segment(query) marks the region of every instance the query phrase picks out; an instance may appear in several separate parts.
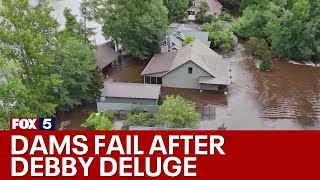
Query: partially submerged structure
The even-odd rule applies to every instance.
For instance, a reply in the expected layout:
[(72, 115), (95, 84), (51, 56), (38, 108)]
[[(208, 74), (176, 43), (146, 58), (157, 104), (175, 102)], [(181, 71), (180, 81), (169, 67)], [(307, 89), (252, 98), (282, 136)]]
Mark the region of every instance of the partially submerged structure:
[[(206, 14), (207, 15), (217, 15), (221, 13), (223, 8), (223, 5), (217, 0), (192, 0), (191, 5), (192, 6), (188, 8), (188, 14), (191, 15), (196, 15), (202, 5), (205, 3), (208, 5), (208, 10)], [(189, 17), (191, 17), (190, 15)]]
[(158, 105), (158, 101), (160, 97), (161, 87), (160, 85), (153, 84), (131, 83), (122, 83), (106, 81), (104, 84), (104, 87), (101, 94), (101, 99), (99, 100), (103, 102), (114, 103), (127, 103), (131, 104), (148, 105)]
[(222, 57), (200, 41), (197, 38), (195, 41), (177, 51), (171, 51), (171, 52), (155, 54), (144, 70), (141, 75), (144, 76), (144, 83), (149, 84), (160, 84), (165, 87), (197, 89), (206, 90), (219, 90), (220, 87), (224, 87), (230, 84), (230, 62), (227, 60), (223, 60)]
[(104, 44), (100, 45), (97, 47), (96, 54), (96, 62), (97, 68), (98, 66), (101, 70), (103, 69), (113, 62), (119, 59), (120, 53), (109, 47), (107, 43)]
[(193, 36), (194, 38), (199, 40), (207, 46), (210, 47), (211, 42), (208, 40), (209, 36), (209, 33), (200, 30), (191, 26), (189, 26), (185, 24), (172, 23), (167, 30), (166, 33), (165, 37), (163, 39), (161, 47), (161, 52), (164, 53), (171, 51), (178, 50), (182, 48), (182, 44), (186, 37), (189, 36)]

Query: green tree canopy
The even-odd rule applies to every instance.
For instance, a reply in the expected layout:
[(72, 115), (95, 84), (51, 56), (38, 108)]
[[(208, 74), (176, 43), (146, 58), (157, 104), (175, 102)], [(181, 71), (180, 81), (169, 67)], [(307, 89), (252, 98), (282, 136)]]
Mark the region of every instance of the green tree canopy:
[(101, 22), (103, 26), (103, 31), (105, 36), (112, 39), (123, 46), (124, 51), (142, 59), (146, 59), (150, 55), (160, 50), (160, 43), (168, 24), (168, 11), (161, 1), (157, 0), (146, 0), (142, 1), (132, 0), (89, 0), (82, 5), (86, 11), (87, 18), (92, 18), (99, 22)]
[(56, 20), (50, 16), (51, 8), (49, 8), (47, 1), (40, 1), (33, 7), (30, 5), (28, 0), (2, 0), (2, 7), (0, 10), (0, 17), (3, 17), (0, 24), (0, 53), (4, 61), (4, 64), (12, 64), (20, 69), (14, 76), (18, 87), (26, 90), (23, 92), (25, 99), (18, 99), (18, 101), (28, 101), (27, 105), (33, 114), (40, 116), (53, 114), (57, 105), (55, 102), (55, 98), (53, 95), (55, 88), (61, 84), (62, 82), (60, 75), (54, 71), (54, 61), (55, 45), (58, 33), (58, 24)]
[(262, 38), (266, 39), (272, 50), (275, 55), (286, 58), (299, 59), (308, 59), (319, 58), (320, 54), (320, 38), (319, 34), (320, 24), (320, 0), (274, 0), (270, 1), (264, 0), (260, 1), (252, 0), (247, 0), (245, 5), (246, 7), (243, 12), (243, 16), (238, 21), (241, 27), (237, 33), (243, 35), (241, 36)]
[(190, 0), (163, 0), (165, 6), (167, 7), (168, 11), (168, 18), (170, 22), (179, 22), (183, 20), (183, 19), (187, 17), (187, 12), (189, 1)]
[(22, 117), (45, 116), (55, 115), (57, 108), (65, 110), (84, 101), (91, 101), (96, 99), (99, 95), (102, 84), (100, 76), (95, 69), (94, 60), (93, 47), (85, 43), (82, 37), (70, 32), (77, 32), (77, 26), (69, 26), (78, 23), (68, 20), (67, 29), (63, 30), (62, 32), (58, 30), (59, 24), (51, 15), (52, 9), (46, 0), (40, 0), (31, 6), (28, 0), (2, 0), (0, 11), (0, 110), (1, 118), (5, 117), (5, 122), (8, 122), (10, 116)]
[(182, 98), (183, 97), (177, 96), (167, 96), (165, 100), (161, 106), (160, 105), (159, 111), (156, 117), (158, 121), (165, 125), (167, 125), (171, 128), (197, 128), (198, 126), (199, 115), (195, 108), (195, 106), (192, 102)]
[(213, 22), (209, 23), (206, 23), (201, 27), (205, 30), (209, 32), (209, 39), (211, 42), (211, 47), (214, 48), (219, 48), (228, 51), (232, 49), (233, 49), (236, 44), (236, 42), (234, 38), (233, 37), (233, 32), (230, 30), (222, 27), (219, 23), (220, 22)]
[(112, 113), (93, 113), (95, 114), (91, 114), (84, 124), (80, 125), (83, 127), (90, 130), (112, 130), (113, 128), (112, 119), (113, 121), (114, 114)]

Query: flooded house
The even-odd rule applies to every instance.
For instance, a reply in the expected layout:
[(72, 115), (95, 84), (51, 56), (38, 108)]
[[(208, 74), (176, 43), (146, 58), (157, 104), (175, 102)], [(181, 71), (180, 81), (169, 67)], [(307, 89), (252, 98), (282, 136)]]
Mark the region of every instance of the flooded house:
[(196, 15), (202, 5), (202, 4), (206, 3), (208, 6), (208, 10), (206, 14), (207, 15), (217, 15), (221, 13), (223, 8), (223, 5), (217, 0), (192, 0), (190, 4), (192, 5), (188, 8), (188, 11), (189, 17), (192, 17)]
[(187, 36), (191, 36), (199, 40), (203, 43), (209, 47), (210, 47), (211, 42), (207, 39), (209, 38), (209, 33), (204, 31), (202, 31), (194, 27), (190, 26), (186, 24), (172, 23), (169, 27), (166, 32), (166, 34), (162, 41), (161, 50), (162, 53), (166, 53), (166, 52), (178, 50), (182, 48), (182, 44), (185, 39)]
[(102, 70), (114, 62), (119, 59), (120, 53), (116, 51), (110, 47), (109, 47), (107, 43), (100, 45), (97, 47), (96, 54), (96, 63), (97, 67), (98, 67)]
[(141, 74), (144, 78), (144, 84), (158, 84), (164, 87), (209, 90), (218, 90), (223, 88), (230, 84), (230, 61), (222, 59), (222, 56), (218, 54), (203, 43), (198, 39), (177, 51), (172, 51), (165, 53), (161, 53), (155, 54)]
[(146, 112), (153, 113), (157, 111), (160, 97), (161, 93), (161, 86), (154, 84), (132, 83), (113, 82), (105, 80), (100, 99), (97, 103), (98, 112), (115, 112), (120, 114), (122, 113), (126, 114), (134, 106), (138, 106)]

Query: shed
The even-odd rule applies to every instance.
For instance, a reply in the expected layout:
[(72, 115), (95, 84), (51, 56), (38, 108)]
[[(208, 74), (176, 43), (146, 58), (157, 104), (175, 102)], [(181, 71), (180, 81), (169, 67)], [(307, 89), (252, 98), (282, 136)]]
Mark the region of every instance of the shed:
[(101, 101), (109, 103), (125, 103), (129, 104), (148, 105), (157, 105), (160, 97), (161, 89), (161, 85), (151, 84), (129, 83), (122, 83), (106, 81), (104, 84), (104, 87), (102, 91), (101, 98), (102, 96)]
[(101, 45), (100, 44), (97, 48), (96, 53), (96, 65), (101, 69), (105, 68), (107, 66), (119, 58), (120, 54), (120, 53), (111, 48), (106, 43)]

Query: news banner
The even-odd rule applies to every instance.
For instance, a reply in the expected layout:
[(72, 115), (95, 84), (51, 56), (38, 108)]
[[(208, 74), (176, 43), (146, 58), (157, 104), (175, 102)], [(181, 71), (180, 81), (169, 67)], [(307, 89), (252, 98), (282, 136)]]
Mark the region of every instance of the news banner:
[(45, 178), (90, 179), (110, 178), (115, 179), (177, 179), (283, 179), (319, 179), (320, 146), (320, 132), (316, 131), (188, 131), (179, 131), (175, 130), (169, 131), (70, 131), (56, 130), (56, 118), (11, 118), (10, 131), (0, 131), (1, 138), (0, 147), (1, 179), (41, 179)]

